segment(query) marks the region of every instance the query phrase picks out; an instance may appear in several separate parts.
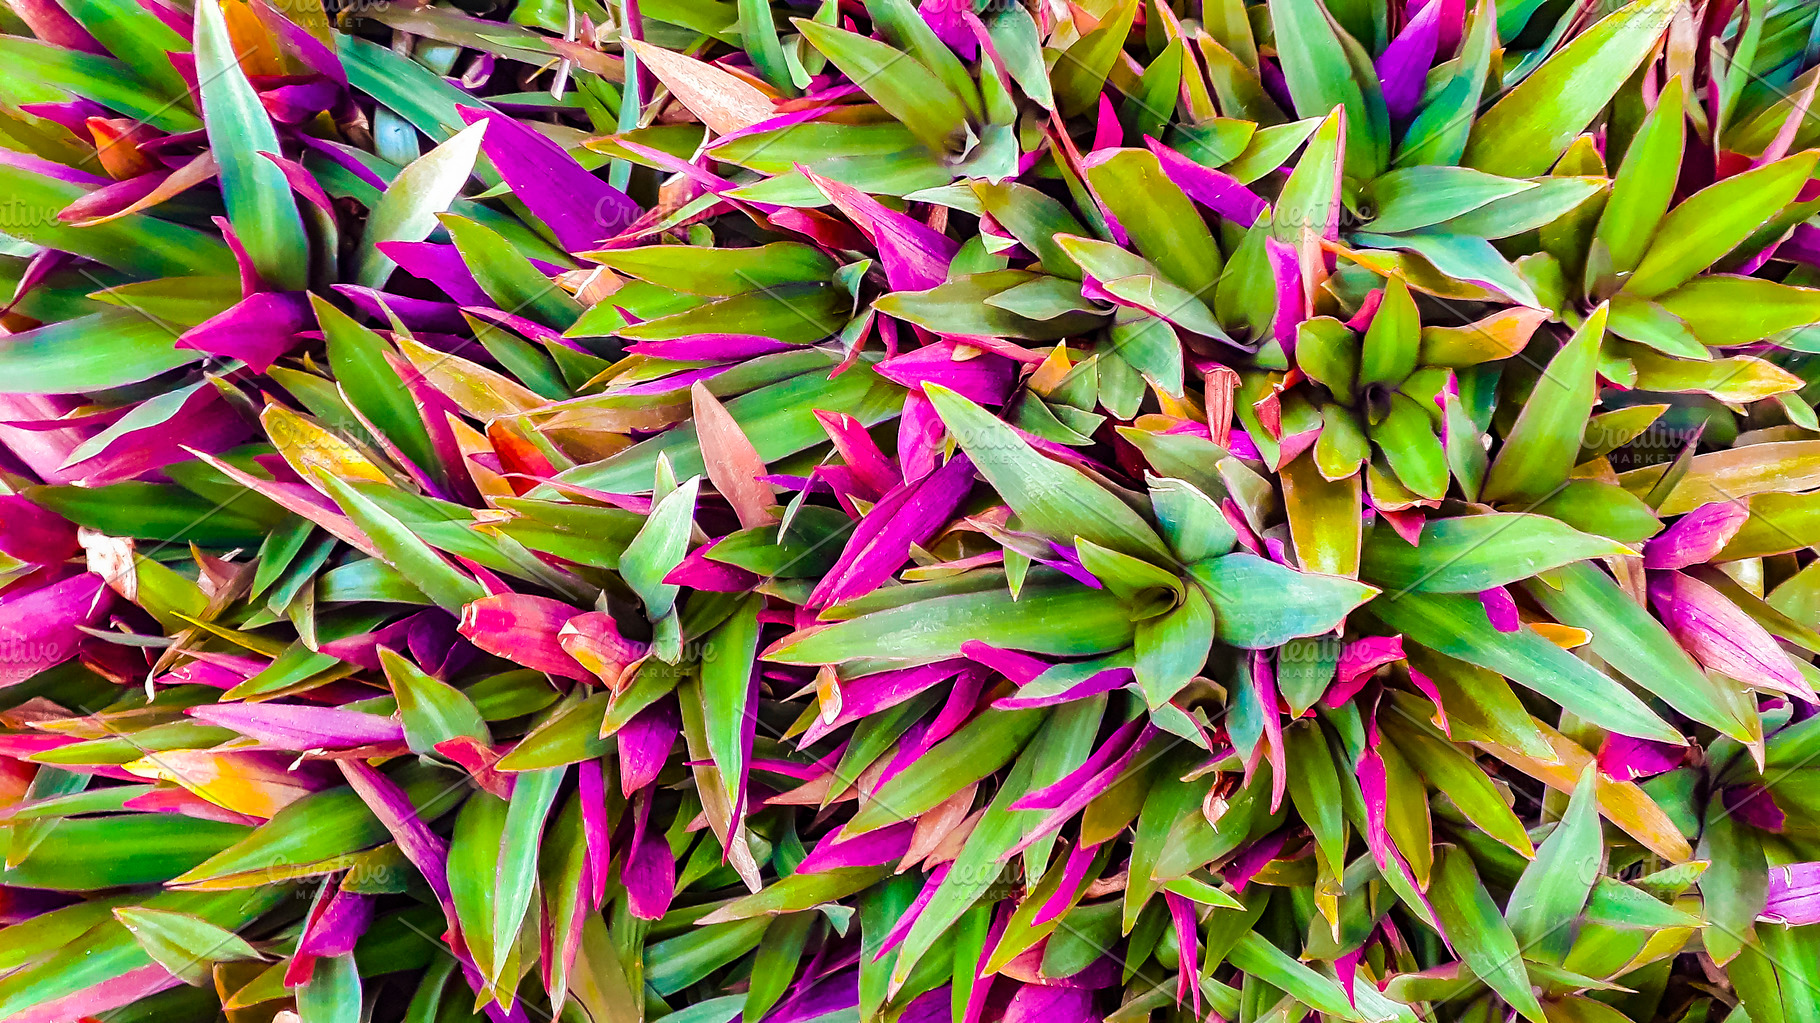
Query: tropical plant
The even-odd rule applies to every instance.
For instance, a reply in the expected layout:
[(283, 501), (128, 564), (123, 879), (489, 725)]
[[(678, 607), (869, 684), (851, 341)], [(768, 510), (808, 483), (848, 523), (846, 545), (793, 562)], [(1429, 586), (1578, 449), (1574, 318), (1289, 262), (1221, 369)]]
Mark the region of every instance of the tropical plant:
[(0, 328), (0, 1021), (609, 1022), (1233, 1020), (1795, 1023), (1820, 1019), (1820, 419), (1820, 119), (1820, 7), (1802, 0), (1266, 0), (847, 0), (544, 0), (339, 4), (301, 0), (9, 0), (0, 42)]

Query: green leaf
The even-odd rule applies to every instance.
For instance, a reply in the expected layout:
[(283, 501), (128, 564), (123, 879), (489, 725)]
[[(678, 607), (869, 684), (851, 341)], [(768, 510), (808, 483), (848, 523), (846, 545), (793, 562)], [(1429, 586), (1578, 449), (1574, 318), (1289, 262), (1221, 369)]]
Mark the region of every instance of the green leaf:
[(449, 849), (447, 876), (455, 914), (460, 923), (462, 935), (484, 977), (491, 978), (498, 976), (495, 962), (506, 958), (507, 950), (497, 945), (494, 938), (495, 898), (501, 850), (509, 808), (507, 801), (485, 792), (476, 792), (467, 799), (456, 818)]
[(975, 179), (970, 185), (982, 208), (1001, 227), (1037, 256), (1044, 270), (1059, 277), (1079, 279), (1080, 269), (1055, 240), (1058, 235), (1082, 236), (1086, 230), (1063, 203), (1034, 188), (1012, 181), (996, 183)]
[(1296, 811), (1312, 832), (1323, 878), (1337, 878), (1346, 865), (1347, 830), (1343, 809), (1343, 791), (1333, 756), (1318, 724), (1311, 721), (1293, 724), (1284, 731), (1285, 750), (1289, 762), (1296, 765), (1287, 776), (1287, 790)]
[(167, 325), (134, 309), (108, 309), (75, 319), (59, 321), (0, 339), (0, 384), (10, 394), (56, 394), (102, 390), (138, 382), (207, 357), (205, 352), (173, 347), (173, 334)]
[[(1608, 181), (1602, 176), (1591, 174), (1571, 174), (1564, 170), (1565, 158), (1551, 176), (1535, 180), (1535, 187), (1488, 203), (1470, 212), (1435, 225), (1436, 231), (1500, 239), (1539, 229), (1551, 234), (1551, 224), (1565, 229), (1577, 222), (1575, 218), (1589, 218), (1583, 233), (1591, 232), (1590, 218), (1600, 211), (1601, 204), (1591, 201), (1607, 188)], [(1582, 234), (1575, 234), (1573, 245), (1575, 254), (1583, 247)], [(1552, 253), (1557, 250), (1551, 243), (1547, 250)]]
[(470, 576), (453, 566), (396, 518), (346, 482), (331, 475), (323, 468), (313, 467), (312, 472), (319, 483), (371, 541), (389, 563), (444, 609), (459, 614), (465, 605), (486, 595), (484, 588)]
[[(9, 218), (5, 233), (21, 240), (83, 256), (113, 268), (146, 278), (182, 278), (194, 275), (230, 275), (236, 272), (231, 251), (217, 235), (138, 213), (82, 228), (58, 220), (53, 214), (91, 192), (88, 188), (37, 173), (27, 167), (0, 165), (0, 188), (19, 212)], [(13, 38), (0, 35), (0, 60), (7, 57), (5, 43)], [(192, 295), (199, 285), (194, 280), (183, 285)], [(161, 329), (168, 347), (171, 331)], [(59, 329), (66, 320), (41, 329)], [(146, 321), (152, 318), (141, 313), (135, 319)]]
[[(959, 276), (936, 288), (914, 292), (898, 291), (881, 296), (873, 302), (878, 311), (945, 334), (1017, 337), (1032, 340), (1059, 340), (1088, 331), (1102, 320), (1099, 314), (1066, 313), (1048, 320), (1035, 320), (1013, 314), (1006, 309), (989, 304), (989, 300), (1016, 287), (1044, 279), (1027, 271), (1006, 269)], [(1126, 253), (1137, 266), (1148, 268), (1148, 264), (1134, 254)]]
[(1481, 494), (1482, 501), (1537, 501), (1553, 496), (1567, 480), (1597, 396), (1597, 364), (1609, 307), (1601, 304), (1549, 362), (1517, 418), (1491, 466)]
[(627, 546), (620, 559), (620, 571), (627, 585), (643, 600), (648, 617), (654, 621), (667, 615), (674, 606), (680, 587), (662, 580), (680, 564), (688, 549), (700, 480), (700, 476), (692, 476), (659, 501), (641, 529)]
[(1345, 137), (1344, 160), (1348, 175), (1370, 181), (1382, 171), (1388, 158), (1389, 122), (1378, 80), (1361, 45), (1335, 23), (1319, 0), (1270, 0), (1269, 11), (1274, 25), (1283, 73), (1298, 115), (1304, 118), (1326, 116), (1337, 107), (1344, 107)]
[(1617, 336), (1649, 346), (1657, 351), (1677, 358), (1710, 361), (1712, 356), (1700, 338), (1682, 318), (1670, 312), (1660, 304), (1620, 292), (1610, 300), (1608, 329)]
[[(449, 82), (425, 65), (384, 45), (350, 33), (336, 35), (336, 50), (353, 88), (374, 98), (401, 116), (433, 141), (442, 142), (464, 128), (465, 124), (457, 109), (457, 104), (492, 109)], [(503, 32), (505, 26), (488, 24), (489, 31)]]
[(1624, 292), (1651, 299), (1680, 285), (1712, 265), (1749, 237), (1761, 224), (1793, 201), (1814, 171), (1820, 152), (1808, 151), (1728, 177), (1696, 192), (1666, 214), (1636, 269), (1624, 284)]
[(1527, 627), (1510, 634), (1500, 633), (1490, 622), (1480, 601), (1473, 596), (1405, 591), (1373, 602), (1370, 611), (1383, 623), (1418, 644), (1504, 675), (1589, 721), (1622, 734), (1680, 744), (1684, 739), (1624, 686)]
[(1560, 964), (1573, 940), (1571, 926), (1579, 916), (1598, 877), (1604, 857), (1603, 840), (1595, 790), (1599, 768), (1590, 764), (1583, 772), (1558, 825), (1539, 848), (1535, 859), (1526, 867), (1510, 897), (1505, 916), (1526, 957), (1546, 963)]
[(1610, 927), (1653, 931), (1670, 927), (1698, 927), (1702, 922), (1700, 918), (1665, 903), (1642, 889), (1608, 877), (1598, 877), (1584, 908), (1587, 922)]
[[(1662, 310), (1682, 321), (1702, 344), (1722, 347), (1748, 344), (1820, 321), (1820, 288), (1797, 287), (1760, 278), (1723, 274), (1704, 274), (1657, 298)], [(1656, 346), (1667, 355), (1686, 355)], [(1614, 316), (1622, 295), (1613, 298)]]
[(393, 690), (410, 748), (420, 755), (432, 754), (437, 743), (461, 736), (470, 736), (486, 744), (491, 742), (486, 723), (467, 695), (444, 682), (425, 673), (414, 664), (385, 646), (378, 653), (384, 673)]
[[(939, 37), (916, 5), (906, 0), (866, 0), (866, 8), (875, 30), (886, 42), (904, 51), (929, 70), (960, 99), (970, 118), (977, 122), (983, 119), (986, 111), (982, 105), (981, 86), (953, 49)], [(838, 20), (837, 15), (826, 19), (831, 22)], [(982, 79), (996, 77), (988, 73)]]
[(1449, 473), (1445, 452), (1430, 415), (1416, 400), (1405, 394), (1399, 393), (1390, 396), (1389, 412), (1382, 419), (1368, 427), (1368, 435), (1385, 457), (1398, 480), (1414, 494), (1434, 500), (1444, 497), (1448, 489)]
[(1192, 681), (1205, 665), (1215, 634), (1214, 613), (1207, 597), (1199, 587), (1189, 587), (1181, 605), (1164, 615), (1145, 619), (1136, 624), (1134, 639), (1136, 658), (1134, 668), (1136, 680), (1151, 708), (1159, 707)]
[(1520, 821), (1507, 803), (1505, 797), (1473, 759), (1428, 722), (1399, 703), (1393, 703), (1380, 717), (1380, 724), (1393, 741), (1398, 752), (1422, 775), (1429, 787), (1443, 794), (1476, 827), (1492, 838), (1525, 857), (1533, 856), (1533, 846)]
[[(22, 1017), (29, 1010), (103, 985), (156, 963), (123, 925), (109, 914), (119, 900), (101, 899), (56, 910), (7, 929), (9, 934), (25, 929), (56, 942), (44, 944), (40, 952), (56, 952), (14, 970), (0, 981), (0, 1012), (8, 1018)], [(213, 893), (159, 892), (140, 899), (144, 909), (189, 914), (228, 931), (240, 930), (270, 910), (289, 894), (283, 886), (271, 885), (252, 891)]]
[(1076, 40), (1051, 63), (1047, 57), (1049, 86), (1054, 95), (1054, 108), (1062, 117), (1072, 117), (1090, 110), (1098, 100), (1128, 38), (1140, 3), (1136, 0), (1116, 0), (1104, 13), (1096, 27)]
[(1079, 656), (1108, 653), (1130, 645), (1134, 632), (1125, 604), (1108, 591), (1086, 588), (1045, 569), (1032, 569), (1018, 598), (1001, 589), (941, 596), (875, 612), (808, 633), (787, 637), (783, 645), (766, 651), (765, 659), (796, 664), (832, 664), (857, 658), (888, 657), (922, 664), (958, 655), (961, 645), (970, 640), (1041, 654)]
[(201, 0), (197, 6), (195, 24), (195, 66), (210, 148), (218, 162), (221, 189), (230, 222), (262, 278), (270, 286), (284, 290), (300, 290), (307, 284), (309, 242), (289, 184), (280, 168), (260, 153), (280, 154), (279, 140), (266, 110), (241, 67), (218, 0)]
[(775, 88), (786, 90), (791, 87), (791, 77), (770, 5), (769, 0), (737, 0), (738, 17), (736, 24), (739, 30), (741, 43), (753, 62), (753, 66), (766, 81)]
[(1763, 726), (1751, 701), (1742, 698), (1729, 684), (1709, 677), (1675, 641), (1666, 628), (1595, 565), (1583, 563), (1563, 567), (1546, 581), (1534, 580), (1525, 585), (1526, 592), (1560, 623), (1585, 630), (1592, 636), (1588, 649), (1640, 686), (1658, 696), (1676, 710), (1747, 745), (1762, 742)]
[(1604, 245), (1613, 273), (1627, 273), (1637, 267), (1673, 198), (1685, 144), (1685, 84), (1678, 75), (1665, 84), (1654, 107), (1625, 150), (1624, 158), (1612, 183), (1610, 195), (1594, 234), (1594, 245)]
[(1227, 954), (1228, 961), (1243, 973), (1282, 990), (1297, 1002), (1313, 1007), (1318, 1013), (1357, 1023), (1364, 1023), (1366, 1017), (1354, 1008), (1340, 985), (1282, 950), (1257, 931), (1244, 932)]
[(530, 262), (528, 258), (492, 228), (467, 218), (450, 213), (440, 213), (435, 216), (446, 229), (480, 288), (503, 310), (530, 318), (558, 330), (565, 330), (576, 323), (584, 309), (577, 300)]
[(745, 895), (723, 904), (698, 920), (699, 924), (710, 925), (762, 917), (769, 915), (784, 919), (783, 914), (796, 914), (845, 897), (873, 886), (891, 874), (890, 866), (839, 867), (813, 873), (793, 873), (766, 886), (758, 892)]
[[(1155, 153), (1142, 149), (1119, 149), (1087, 165), (1086, 177), (1126, 232), (1139, 253), (1177, 284), (1196, 297), (1210, 296), (1223, 268), (1220, 252), (1198, 211), (1188, 197), (1166, 176)], [(1158, 311), (1167, 318), (1172, 310), (1165, 308)]]
[(1381, 384), (1394, 387), (1402, 383), (1416, 368), (1421, 341), (1419, 312), (1406, 283), (1401, 277), (1392, 277), (1385, 283), (1382, 300), (1368, 327), (1358, 357), (1357, 381), (1362, 385)]
[(389, 347), (382, 338), (318, 296), (311, 295), (311, 303), (324, 335), (329, 363), (341, 391), (347, 402), (419, 467), (432, 471), (443, 469), (413, 396), (386, 357)]
[(592, 255), (602, 264), (620, 272), (660, 286), (696, 295), (723, 297), (795, 283), (826, 283), (838, 268), (834, 260), (812, 246), (794, 242), (775, 242), (747, 248), (705, 248), (698, 246), (651, 245), (605, 251)]
[[(601, 735), (609, 732), (607, 712), (614, 694), (603, 692), (557, 705), (548, 716), (495, 765), (498, 770), (511, 772), (539, 770), (597, 758), (611, 752), (611, 744)], [(672, 678), (651, 699), (665, 694), (673, 687), (676, 679)], [(634, 686), (627, 689), (622, 703), (633, 704)], [(627, 706), (624, 711), (628, 716), (639, 708)]]
[(1546, 1023), (1531, 986), (1518, 942), (1479, 877), (1471, 857), (1460, 847), (1447, 847), (1439, 856), (1429, 899), (1445, 927), (1453, 947), (1473, 972), (1531, 1023)]
[(1295, 638), (1319, 635), (1335, 628), (1346, 615), (1378, 593), (1378, 589), (1346, 578), (1299, 571), (1242, 551), (1187, 565), (1188, 578), (1206, 593), (1213, 609), (1217, 639), (1222, 643), (1248, 649), (1269, 649)]
[(645, 977), (646, 984), (660, 996), (668, 996), (703, 980), (715, 971), (746, 955), (762, 941), (770, 922), (766, 917), (759, 917), (699, 927), (663, 941), (655, 942), (643, 949), (648, 965)]
[(733, 814), (736, 822), (746, 813), (747, 746), (749, 722), (757, 720), (755, 664), (760, 627), (758, 616), (765, 598), (751, 593), (706, 639), (714, 654), (703, 658), (700, 677), (704, 727), (709, 752), (734, 803)]
[(259, 960), (263, 957), (240, 936), (200, 917), (187, 913), (136, 906), (114, 908), (113, 914), (131, 933), (152, 959), (189, 984), (198, 986), (209, 982), (213, 962), (241, 960)]
[(1148, 475), (1151, 503), (1161, 531), (1180, 561), (1190, 563), (1230, 553), (1237, 543), (1237, 534), (1216, 503), (1195, 485), (1183, 480)]
[(1475, 120), (1461, 163), (1469, 167), (1518, 178), (1543, 175), (1609, 102), (1641, 62), (1653, 51), (1674, 10), (1652, 0), (1635, 0), (1579, 34)]
[(369, 288), (382, 288), (397, 264), (376, 247), (382, 242), (418, 242), (428, 237), (438, 226), (437, 215), (448, 211), (472, 173), (487, 122), (483, 119), (459, 132), (398, 172), (370, 213), (356, 258), (354, 282)]
[(928, 384), (925, 390), (947, 429), (1016, 514), (1025, 528), (1059, 538), (1083, 537), (1105, 548), (1164, 565), (1172, 560), (1168, 549), (1147, 522), (1125, 503), (1074, 468), (1045, 457), (1029, 446), (1012, 428), (966, 398), (940, 385)]
[[(1331, 225), (1337, 225), (1340, 215), (1339, 197), (1343, 165), (1348, 154), (1341, 137), (1343, 117), (1336, 111), (1319, 121), (1292, 173), (1284, 185), (1271, 214), (1270, 234), (1278, 240), (1293, 245), (1300, 244), (1305, 228), (1318, 236), (1324, 236)], [(1287, 0), (1293, 3), (1307, 3), (1311, 0)]]
[(362, 985), (354, 957), (352, 953), (318, 958), (308, 981), (298, 987), (296, 992), (299, 1018), (313, 1023), (360, 1023), (362, 1007)]
[(489, 979), (499, 984), (508, 957), (503, 952), (515, 942), (537, 891), (536, 867), (545, 823), (566, 771), (564, 766), (520, 772), (515, 775), (511, 798), (504, 815), (492, 895), (493, 915), (491, 922), (492, 947), (496, 951)]
[(1462, 167), (1440, 166), (1414, 166), (1392, 170), (1371, 182), (1364, 195), (1373, 205), (1373, 215), (1367, 224), (1373, 233), (1397, 233), (1426, 227), (1467, 214), (1497, 200), (1537, 188), (1534, 182), (1494, 175)]
[(131, 885), (166, 883), (249, 835), (246, 826), (159, 814), (136, 813), (119, 816), (71, 819), (59, 822), (23, 862), (0, 872), (0, 884), (25, 888), (85, 891)]
[(803, 37), (930, 149), (938, 153), (962, 153), (967, 129), (967, 112), (960, 97), (918, 60), (883, 42), (803, 18), (791, 19)]
[[(24, 800), (28, 805), (39, 804), (81, 792), (89, 785), (90, 775), (48, 766), (39, 768), (34, 774), (24, 794)], [(32, 853), (51, 833), (58, 823), (56, 818), (17, 823), (11, 828), (4, 866), (11, 868), (28, 859)]]
[[(278, 811), (271, 819), (248, 834), (244, 828), (234, 827), (235, 841), (169, 883), (204, 888), (233, 888), (266, 885), (283, 876), (284, 868), (301, 867), (342, 856), (387, 841), (391, 834), (353, 790), (344, 786), (307, 795)], [(453, 807), (465, 793), (465, 786), (452, 786), (449, 772), (413, 763), (393, 773), (392, 780), (402, 787), (424, 821), (431, 821)]]
[(1423, 528), (1420, 547), (1411, 546), (1388, 527), (1374, 529), (1367, 539), (1360, 573), (1367, 579), (1389, 588), (1442, 593), (1476, 593), (1589, 558), (1635, 556), (1633, 551), (1609, 539), (1580, 532), (1546, 515), (1515, 513), (1494, 513), (1429, 520)]
[(760, 1020), (785, 994), (795, 976), (816, 919), (813, 913), (799, 912), (776, 917), (768, 927), (754, 959), (751, 983), (741, 1007), (742, 1019)]
[(1489, 69), (1491, 52), (1498, 44), (1496, 9), (1491, 0), (1479, 0), (1470, 14), (1459, 59), (1453, 63), (1452, 73), (1436, 89), (1424, 90), (1430, 97), (1405, 132), (1394, 162), (1395, 167), (1427, 164), (1455, 165), (1460, 162), (1473, 126), (1473, 118), (1461, 116), (1463, 109), (1479, 110)]
[(1358, 337), (1342, 322), (1331, 317), (1315, 317), (1303, 321), (1297, 326), (1296, 365), (1305, 375), (1329, 389), (1342, 402), (1350, 403), (1354, 400), (1359, 374), (1361, 348)]
[(178, 100), (148, 86), (119, 61), (16, 35), (0, 35), (0, 59), (16, 81), (41, 83), (96, 102), (167, 133), (189, 132), (203, 127), (183, 93)]

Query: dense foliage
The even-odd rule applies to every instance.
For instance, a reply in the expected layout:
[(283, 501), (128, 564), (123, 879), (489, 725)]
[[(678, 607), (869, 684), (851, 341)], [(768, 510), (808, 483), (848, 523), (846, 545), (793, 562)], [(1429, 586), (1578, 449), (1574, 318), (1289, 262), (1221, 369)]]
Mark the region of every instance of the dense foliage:
[(0, 391), (0, 1021), (501, 1023), (1230, 1020), (1804, 1023), (1820, 1018), (1820, 568), (1820, 362), (1820, 119), (1820, 16), (1808, 0), (1266, 0), (619, 0), (330, 4), (265, 0), (10, 0), (0, 41)]

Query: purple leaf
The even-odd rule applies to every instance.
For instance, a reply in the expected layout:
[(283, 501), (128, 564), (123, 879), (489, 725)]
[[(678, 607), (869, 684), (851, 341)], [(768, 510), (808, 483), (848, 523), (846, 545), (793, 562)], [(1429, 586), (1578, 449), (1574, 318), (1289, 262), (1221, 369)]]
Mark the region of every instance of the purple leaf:
[(1021, 985), (1007, 1004), (1000, 1023), (1096, 1023), (1101, 1015), (1094, 1010), (1092, 993), (1087, 989), (1033, 984)]
[(1649, 573), (1648, 593), (1652, 606), (1679, 643), (1703, 666), (1752, 686), (1799, 698), (1810, 703), (1820, 702), (1809, 685), (1772, 636), (1716, 589), (1678, 570)]
[(305, 923), (304, 929), (298, 940), (295, 957), (285, 975), (286, 987), (308, 982), (316, 959), (350, 954), (370, 923), (373, 915), (373, 900), (371, 896), (325, 887)]
[(395, 261), (405, 273), (432, 283), (456, 303), (463, 306), (490, 306), (491, 300), (480, 287), (454, 245), (429, 242), (384, 241), (376, 244), (381, 253)]
[[(94, 487), (137, 478), (150, 471), (192, 458), (191, 451), (222, 452), (236, 446), (253, 433), (253, 425), (237, 413), (214, 386), (204, 381), (185, 397), (180, 407), (165, 420), (120, 433), (102, 432), (69, 455), (73, 461), (64, 467), (70, 479), (79, 485)], [(102, 444), (99, 450), (90, 450), (97, 441)]]
[(11, 686), (74, 656), (85, 637), (78, 627), (93, 624), (107, 611), (113, 595), (99, 574), (87, 572), (23, 592), (13, 591), (0, 595), (0, 686)]
[(678, 566), (664, 577), (663, 583), (712, 592), (740, 593), (749, 591), (760, 583), (760, 577), (751, 571), (711, 558), (711, 551), (726, 537), (721, 537), (690, 551)]
[(335, 761), (351, 786), (386, 828), (402, 852), (419, 870), (443, 907), (451, 928), (457, 927), (447, 876), (448, 844), (430, 829), (404, 791), (383, 774), (363, 761), (342, 759)]
[(1760, 919), (1792, 926), (1820, 923), (1820, 862), (1800, 862), (1769, 867), (1766, 904)]
[(80, 551), (75, 525), (18, 495), (0, 495), (0, 552), (21, 560), (42, 565), (60, 564)]
[(1784, 830), (1786, 819), (1784, 812), (1777, 804), (1769, 789), (1761, 785), (1748, 785), (1730, 786), (1721, 791), (1723, 806), (1735, 819), (1757, 829), (1772, 833), (1780, 833)]
[(627, 347), (627, 353), (667, 359), (703, 361), (744, 360), (801, 346), (759, 335), (737, 334), (701, 334), (685, 338), (670, 340), (640, 342)]
[(909, 216), (890, 209), (859, 189), (819, 175), (799, 165), (798, 170), (820, 189), (834, 205), (849, 217), (876, 245), (892, 290), (913, 291), (932, 289), (946, 281), (951, 261), (959, 249), (959, 243)]
[(623, 868), (622, 882), (627, 890), (628, 907), (634, 917), (645, 920), (657, 920), (663, 916), (675, 894), (676, 882), (675, 861), (669, 845), (661, 831), (649, 827), (651, 794), (647, 792), (636, 799), (635, 827), (627, 860)]
[(1277, 306), (1272, 323), (1272, 336), (1287, 350), (1293, 350), (1297, 326), (1306, 318), (1299, 260), (1295, 247), (1274, 238), (1265, 238), (1267, 260), (1275, 281)]
[(1411, 116), (1420, 100), (1429, 70), (1434, 61), (1440, 34), (1443, 0), (1433, 0), (1415, 14), (1377, 59), (1375, 67), (1382, 83), (1384, 101), (1392, 121), (1400, 122)]
[(963, 15), (971, 12), (970, 4), (958, 3), (953, 0), (922, 0), (918, 8), (919, 13), (942, 43), (952, 49), (964, 60), (971, 62), (977, 58), (978, 44)]
[(1682, 516), (1665, 531), (1646, 542), (1643, 547), (1644, 567), (1648, 569), (1678, 569), (1711, 561), (1737, 533), (1750, 516), (1749, 505), (1740, 501), (1722, 500), (1705, 504)]
[(1059, 917), (1073, 906), (1075, 893), (1079, 891), (1088, 871), (1100, 848), (1100, 844), (1082, 845), (1077, 843), (1070, 852), (1060, 884), (1032, 920), (1032, 926), (1040, 926)]
[[(1138, 753), (1148, 747), (1157, 733), (1153, 726), (1143, 724), (1139, 737), (1100, 770), (1090, 776), (1081, 776), (1078, 770), (1061, 782), (1026, 796), (1024, 800), (1037, 799), (1045, 803), (1061, 797), (1054, 807), (1042, 821), (1029, 828), (1024, 837), (1005, 857), (1020, 853), (1044, 836), (1058, 829), (1096, 797), (1110, 788)], [(1065, 790), (1060, 787), (1071, 778), (1077, 781), (1070, 789)], [(1116, 732), (1102, 752), (1120, 737)]]
[(1178, 979), (1176, 1001), (1179, 1007), (1188, 991), (1192, 990), (1195, 1016), (1201, 1015), (1201, 991), (1198, 982), (1199, 964), (1198, 927), (1193, 902), (1184, 896), (1166, 890), (1163, 895), (1173, 923), (1179, 947)]
[(581, 802), (582, 825), (588, 864), (587, 874), (588, 892), (592, 905), (597, 908), (604, 903), (611, 862), (611, 823), (608, 818), (605, 787), (605, 773), (601, 759), (591, 759), (582, 762), (578, 769), (578, 796)]
[(674, 699), (665, 699), (640, 711), (616, 732), (622, 793), (628, 799), (657, 779), (681, 730), (679, 709)]
[(463, 607), (459, 629), (462, 635), (481, 649), (537, 670), (583, 681), (593, 681), (596, 677), (564, 649), (557, 638), (565, 622), (583, 613), (579, 609), (550, 598), (514, 593), (488, 595)]
[(1206, 167), (1146, 136), (1146, 145), (1158, 158), (1167, 177), (1187, 195), (1216, 213), (1243, 226), (1253, 225), (1269, 206), (1267, 202), (1236, 179), (1221, 171)]
[(878, 673), (840, 683), (841, 691), (840, 711), (831, 719), (817, 716), (803, 735), (803, 744), (811, 744), (839, 728), (898, 705), (931, 688), (956, 676), (967, 667), (965, 660), (951, 659), (930, 664)]
[(388, 717), (331, 707), (263, 702), (200, 705), (188, 708), (186, 713), (200, 720), (240, 732), (271, 748), (299, 751), (353, 747), (405, 741), (403, 725)]
[(1674, 768), (1682, 762), (1687, 748), (1611, 732), (1596, 754), (1600, 772), (1617, 781), (1630, 781), (1659, 774)]
[(974, 471), (971, 460), (959, 453), (926, 477), (900, 486), (887, 494), (854, 530), (838, 561), (807, 598), (805, 607), (820, 608), (869, 593), (890, 578), (910, 555), (911, 546), (927, 543), (950, 519), (972, 488)]
[(564, 248), (573, 251), (587, 249), (631, 226), (643, 212), (631, 198), (587, 171), (554, 141), (524, 123), (499, 112), (458, 105), (457, 109), (465, 124), (488, 121), (481, 148), (520, 201), (550, 228)]
[(960, 361), (956, 360), (958, 344), (952, 341), (942, 341), (880, 362), (876, 367), (879, 375), (909, 388), (920, 388), (927, 383), (935, 383), (953, 390), (977, 404), (998, 405), (1007, 399), (1017, 374), (1017, 366), (1014, 361), (996, 354), (986, 353)]
[(915, 821), (907, 820), (855, 836), (846, 837), (837, 829), (828, 833), (796, 868), (797, 873), (815, 873), (838, 868), (881, 865), (901, 859), (909, 849)]
[(243, 361), (255, 372), (262, 373), (297, 343), (299, 333), (313, 325), (306, 294), (301, 292), (261, 292), (249, 296), (227, 310), (184, 332), (176, 342), (176, 346)]
[(1490, 622), (1499, 632), (1508, 634), (1518, 631), (1522, 626), (1518, 609), (1512, 596), (1505, 587), (1499, 586), (1480, 592), (1478, 595)]

